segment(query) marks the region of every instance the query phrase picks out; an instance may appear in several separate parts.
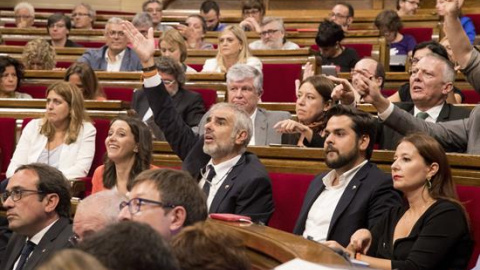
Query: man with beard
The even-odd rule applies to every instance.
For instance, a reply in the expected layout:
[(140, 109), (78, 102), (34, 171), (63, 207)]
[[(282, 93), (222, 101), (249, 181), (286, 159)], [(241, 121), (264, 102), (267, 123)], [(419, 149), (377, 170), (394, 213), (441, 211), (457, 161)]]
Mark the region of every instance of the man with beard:
[[(198, 181), (200, 186), (206, 194), (209, 213), (230, 213), (250, 216), (253, 221), (267, 223), (274, 209), (271, 183), (267, 171), (255, 154), (246, 152), (246, 148), (253, 134), (253, 126), (250, 117), (246, 111), (232, 104), (222, 103), (214, 105), (206, 114), (205, 134), (201, 136), (195, 134), (189, 126), (185, 124), (180, 115), (176, 112), (172, 100), (165, 87), (155, 65), (153, 57), (155, 50), (152, 28), (148, 30), (148, 38), (144, 37), (130, 22), (124, 21), (124, 32), (141, 60), (143, 66), (144, 88), (157, 125), (163, 130), (166, 139), (176, 154), (183, 160), (182, 169), (187, 171)], [(244, 91), (253, 91), (246, 89), (240, 89)]]
[(253, 42), (248, 45), (251, 50), (266, 50), (271, 49), (280, 50), (288, 50), (299, 49), (298, 45), (285, 39), (285, 29), (283, 19), (279, 17), (264, 17), (262, 22), (260, 26), (261, 30), (260, 35), (261, 39)]
[(306, 194), (302, 208), (294, 230), (295, 234), (303, 235), (305, 238), (320, 242), (334, 240), (344, 246), (349, 245), (351, 235), (360, 228), (366, 228), (371, 229), (383, 214), (391, 207), (401, 205), (401, 196), (392, 188), (392, 178), (368, 161), (372, 155), (375, 139), (375, 121), (371, 115), (353, 108), (338, 105), (326, 112), (326, 127), (324, 128), (325, 142), (326, 165), (333, 170), (320, 175), (313, 180)]

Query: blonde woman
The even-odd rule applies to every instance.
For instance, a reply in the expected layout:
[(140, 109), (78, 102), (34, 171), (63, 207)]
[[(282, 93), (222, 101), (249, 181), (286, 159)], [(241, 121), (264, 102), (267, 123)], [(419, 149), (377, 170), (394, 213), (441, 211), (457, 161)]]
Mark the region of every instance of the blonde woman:
[(158, 45), (162, 56), (170, 57), (179, 63), (183, 68), (185, 73), (196, 73), (197, 71), (184, 63), (187, 57), (187, 46), (184, 38), (178, 30), (174, 29), (170, 29), (162, 33), (162, 35), (159, 40)]
[(60, 170), (68, 179), (72, 179), (86, 176), (90, 168), (95, 152), (95, 141), (96, 129), (90, 122), (90, 120), (85, 110), (83, 97), (81, 91), (75, 86), (67, 82), (55, 82), (47, 89), (46, 93), (47, 97), (46, 112), (43, 118), (33, 120), (28, 123), (23, 131), (6, 173), (7, 177), (11, 177), (19, 166), (35, 162), (45, 163)]
[(206, 60), (202, 70), (202, 72), (227, 72), (229, 68), (238, 63), (244, 63), (252, 66), (261, 71), (262, 69), (262, 63), (258, 58), (251, 56), (250, 51), (249, 53), (247, 38), (244, 31), (237, 25), (229, 25), (220, 33), (218, 41), (218, 52), (216, 58)]

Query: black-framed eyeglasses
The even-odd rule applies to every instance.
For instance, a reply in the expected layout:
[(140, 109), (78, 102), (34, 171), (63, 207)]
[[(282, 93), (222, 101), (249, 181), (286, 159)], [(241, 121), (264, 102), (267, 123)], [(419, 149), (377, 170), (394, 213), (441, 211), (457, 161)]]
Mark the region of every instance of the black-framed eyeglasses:
[(279, 31), (278, 29), (272, 29), (270, 30), (262, 31), (260, 34), (261, 36), (272, 35)]
[(6, 202), (9, 197), (11, 197), (12, 201), (15, 202), (16, 202), (22, 199), (22, 197), (28, 195), (23, 193), (37, 194), (41, 194), (45, 192), (38, 190), (17, 189), (15, 189), (11, 190), (13, 191), (5, 191), (5, 192), (1, 194), (0, 199), (3, 205)]
[(141, 198), (133, 198), (130, 200), (121, 202), (119, 206), (119, 207), (121, 211), (124, 207), (128, 206), (128, 209), (131, 215), (133, 215), (141, 211), (142, 204), (143, 205), (148, 204), (152, 205), (156, 205), (163, 208), (173, 208), (176, 206), (172, 204), (167, 204), (163, 202), (150, 200)]
[(331, 17), (332, 17), (343, 19), (351, 17), (347, 15), (348, 16), (343, 15), (339, 13), (330, 12), (328, 15)]
[(80, 17), (87, 16), (91, 16), (87, 13), (72, 13), (71, 17), (72, 16), (73, 17), (78, 17), (76, 16)]
[(75, 234), (71, 235), (68, 239), (68, 241), (72, 246), (76, 246), (79, 243), (81, 239), (80, 238), (77, 234), (73, 233)]

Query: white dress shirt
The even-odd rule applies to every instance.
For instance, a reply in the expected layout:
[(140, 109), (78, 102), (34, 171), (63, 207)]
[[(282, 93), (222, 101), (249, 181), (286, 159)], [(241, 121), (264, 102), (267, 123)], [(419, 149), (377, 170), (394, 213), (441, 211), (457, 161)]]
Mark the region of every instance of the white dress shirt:
[(107, 67), (106, 71), (112, 72), (116, 72), (120, 71), (122, 61), (126, 51), (125, 48), (122, 52), (115, 56), (115, 59), (110, 59), (109, 56), (109, 50), (108, 48), (105, 52), (105, 58), (107, 62)]
[(250, 117), (250, 118), (252, 122), (252, 135), (248, 145), (250, 146), (254, 146), (255, 144), (255, 119), (258, 111), (257, 107), (255, 110)]

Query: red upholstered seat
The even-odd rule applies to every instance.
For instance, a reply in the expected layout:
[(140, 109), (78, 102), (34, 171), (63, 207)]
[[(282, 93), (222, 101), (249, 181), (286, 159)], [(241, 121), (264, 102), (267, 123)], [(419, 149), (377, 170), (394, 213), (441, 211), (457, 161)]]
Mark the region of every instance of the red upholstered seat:
[(190, 64), (187, 66), (189, 66), (199, 72), (201, 72), (202, 68), (203, 68), (203, 64)]
[(268, 226), (288, 232), (292, 232), (301, 209), (306, 192), (310, 184), (315, 175), (305, 174), (279, 173), (269, 173), (272, 181), (273, 194), (275, 205), (275, 210), (268, 224)]
[(70, 61), (57, 61), (56, 64), (56, 68), (61, 68), (68, 69), (70, 66), (71, 65), (74, 63)]
[(90, 48), (99, 48), (105, 45), (105, 42), (103, 41), (77, 41), (79, 40), (75, 41), (75, 42), (83, 46), (83, 47)]
[(264, 84), (263, 83), (264, 92), (261, 98), (263, 102), (296, 102), (295, 84), (295, 80), (301, 78), (302, 64), (263, 64)]
[(433, 30), (433, 28), (429, 27), (410, 27), (406, 28), (403, 28), (400, 32), (403, 34), (408, 34), (414, 37), (417, 43), (419, 43), (432, 40)]
[(29, 94), (34, 98), (42, 99), (46, 98), (46, 91), (48, 87), (47, 85), (36, 85), (26, 84), (22, 84), (20, 87), (19, 93), (20, 92)]
[(384, 89), (382, 90), (381, 91), (382, 95), (386, 97), (388, 97), (392, 95), (398, 91), (395, 89)]
[(217, 99), (217, 94), (216, 90), (210, 89), (188, 89), (190, 90), (199, 93), (202, 97), (206, 111), (208, 111), (212, 105), (213, 106), (216, 103)]
[(26, 40), (5, 40), (5, 45), (12, 46), (24, 46), (26, 45), (28, 41)]
[(103, 89), (105, 93), (108, 100), (120, 100), (128, 102), (131, 102), (133, 95), (133, 90), (135, 90), (131, 88), (119, 87), (103, 87)]
[(457, 185), (457, 192), (460, 200), (463, 204), (469, 216), (470, 228), (472, 232), (474, 241), (474, 248), (471, 259), (469, 264), (468, 269), (472, 269), (474, 267), (478, 257), (480, 253), (480, 206), (480, 187), (476, 186), (465, 186)]
[(465, 99), (463, 103), (468, 104), (476, 104), (480, 102), (480, 94), (475, 91), (476, 90), (471, 89), (467, 90), (462, 90), (463, 95), (464, 93)]
[(366, 57), (370, 57), (372, 56), (373, 44), (363, 44), (359, 43), (357, 44), (341, 44), (345, 47), (354, 49), (357, 53), (360, 59)]
[(475, 27), (477, 34), (477, 36), (480, 30), (480, 14), (464, 14), (464, 16), (469, 17), (472, 21)]
[(2, 179), (4, 179), (6, 171), (8, 167), (13, 154), (16, 143), (15, 141), (16, 131), (15, 132), (16, 126), (16, 119), (12, 118), (0, 118), (0, 130), (3, 132), (0, 132), (0, 146), (1, 152), (0, 154), (2, 162), (1, 165), (1, 171)]

